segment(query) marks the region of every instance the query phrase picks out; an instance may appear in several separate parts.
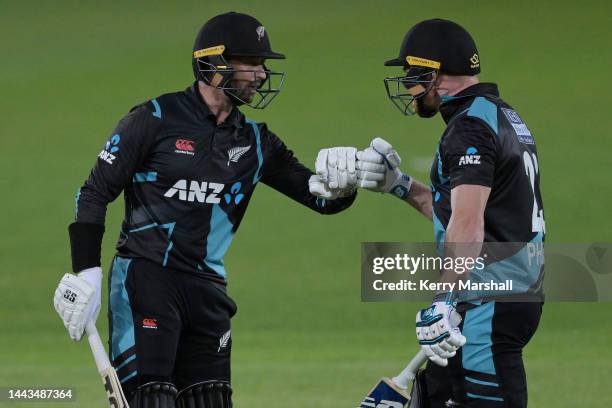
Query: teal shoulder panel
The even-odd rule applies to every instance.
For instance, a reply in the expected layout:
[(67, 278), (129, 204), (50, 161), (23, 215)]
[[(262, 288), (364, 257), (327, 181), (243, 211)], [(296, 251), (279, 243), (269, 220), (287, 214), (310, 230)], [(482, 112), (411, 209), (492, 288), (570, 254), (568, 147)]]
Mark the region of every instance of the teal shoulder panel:
[(480, 119), (484, 121), (495, 133), (497, 136), (498, 132), (497, 106), (493, 103), (483, 97), (476, 97), (467, 112), (467, 116), (471, 117), (475, 117)]

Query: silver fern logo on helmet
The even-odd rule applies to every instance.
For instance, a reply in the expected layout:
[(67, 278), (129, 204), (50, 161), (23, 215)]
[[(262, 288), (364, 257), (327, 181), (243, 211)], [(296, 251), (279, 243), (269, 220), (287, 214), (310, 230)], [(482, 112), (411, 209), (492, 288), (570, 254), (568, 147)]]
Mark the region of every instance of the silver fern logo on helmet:
[(261, 41), (265, 34), (265, 30), (264, 26), (259, 26), (256, 28), (256, 32), (258, 37), (258, 41)]
[(240, 147), (235, 147), (228, 150), (228, 159), (227, 166), (229, 166), (231, 161), (232, 162), (237, 163), (240, 158), (251, 149), (251, 145)]

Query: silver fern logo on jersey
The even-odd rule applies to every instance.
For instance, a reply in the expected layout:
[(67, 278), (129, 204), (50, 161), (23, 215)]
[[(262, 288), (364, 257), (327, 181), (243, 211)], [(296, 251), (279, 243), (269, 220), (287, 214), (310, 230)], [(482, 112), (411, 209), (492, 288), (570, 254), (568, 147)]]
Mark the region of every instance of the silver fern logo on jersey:
[(222, 351), (220, 350), (227, 347), (231, 337), (231, 330), (229, 330), (223, 334), (219, 339), (219, 345), (218, 352)]
[(238, 162), (240, 158), (250, 150), (251, 146), (250, 144), (249, 146), (235, 147), (228, 150), (228, 157), (227, 166), (229, 166), (231, 162), (236, 163)]

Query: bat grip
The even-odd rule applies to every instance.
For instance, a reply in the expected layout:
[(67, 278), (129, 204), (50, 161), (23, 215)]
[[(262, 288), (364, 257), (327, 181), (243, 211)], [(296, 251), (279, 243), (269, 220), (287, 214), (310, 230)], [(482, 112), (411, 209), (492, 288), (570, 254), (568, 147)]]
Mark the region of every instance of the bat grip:
[(98, 370), (101, 374), (107, 369), (111, 367), (111, 365), (100, 337), (94, 322), (90, 321), (86, 327), (86, 331), (88, 339), (95, 361)]
[(415, 378), (417, 370), (427, 361), (427, 357), (421, 349), (404, 369), (397, 376), (392, 378), (392, 381), (400, 388), (404, 390), (408, 388), (408, 384)]

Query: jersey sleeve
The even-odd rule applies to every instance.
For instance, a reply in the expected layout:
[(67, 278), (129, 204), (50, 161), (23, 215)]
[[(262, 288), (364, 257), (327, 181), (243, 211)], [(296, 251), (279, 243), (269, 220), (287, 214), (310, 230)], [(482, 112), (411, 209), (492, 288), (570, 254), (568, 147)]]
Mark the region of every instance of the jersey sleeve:
[(130, 183), (136, 168), (141, 165), (154, 139), (156, 129), (160, 121), (154, 117), (145, 104), (134, 109), (120, 121), (104, 145), (88, 178), (77, 193), (75, 220), (69, 227), (73, 271), (77, 272), (90, 267), (100, 266), (101, 243), (104, 229), (106, 210), (108, 203), (114, 201), (122, 191)]
[(116, 199), (126, 185), (130, 183), (135, 170), (142, 162), (149, 148), (154, 137), (153, 132), (157, 121), (144, 104), (133, 110), (120, 121), (103, 147), (89, 176), (77, 194), (75, 221), (104, 225), (107, 204)]
[(322, 214), (333, 214), (342, 211), (350, 206), (355, 201), (356, 193), (346, 197), (329, 200), (320, 199), (310, 193), (309, 189), (308, 180), (314, 173), (299, 161), (278, 136), (268, 130), (265, 124), (260, 124), (260, 132), (267, 148), (268, 152), (262, 168), (262, 182), (298, 202)]
[(476, 119), (463, 118), (452, 125), (441, 143), (440, 150), (443, 161), (446, 165), (450, 180), (451, 188), (461, 185), (468, 184), (492, 187), (493, 185), (496, 161), (496, 150), (495, 137), (487, 127)]

